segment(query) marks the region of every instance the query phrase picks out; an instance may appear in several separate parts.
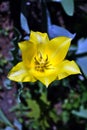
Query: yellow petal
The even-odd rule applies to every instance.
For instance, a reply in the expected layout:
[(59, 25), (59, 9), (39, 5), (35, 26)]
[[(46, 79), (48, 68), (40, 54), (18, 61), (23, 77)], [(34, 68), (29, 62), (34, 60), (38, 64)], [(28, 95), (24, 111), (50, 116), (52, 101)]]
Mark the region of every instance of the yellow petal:
[(60, 65), (60, 70), (58, 76), (58, 78), (59, 80), (64, 78), (70, 75), (75, 74), (81, 74), (79, 67), (77, 65), (74, 61), (70, 61), (67, 60), (63, 61)]
[(36, 44), (39, 43), (44, 43), (44, 44), (48, 42), (49, 40), (47, 33), (35, 32), (31, 31), (30, 36), (30, 41), (31, 41)]
[(50, 59), (50, 62), (51, 60), (53, 64), (58, 64), (62, 61), (63, 61), (65, 57), (70, 46), (71, 38), (65, 37), (59, 37), (52, 39), (47, 45), (47, 47), (46, 52), (47, 52)]
[(20, 42), (19, 45), (20, 48), (22, 53), (22, 59), (24, 63), (25, 61), (25, 65), (28, 67), (32, 65), (31, 64), (32, 59), (36, 53), (37, 48), (35, 44), (30, 42), (31, 41), (23, 41), (25, 42)]
[(39, 81), (43, 83), (47, 88), (51, 82), (52, 83), (55, 79), (56, 80), (57, 79), (55, 75), (47, 75), (49, 76), (41, 77), (37, 77)]
[(30, 82), (28, 81), (34, 82), (35, 80), (33, 76), (32, 76), (30, 72), (25, 69), (23, 62), (19, 62), (16, 66), (15, 65), (9, 73), (8, 76), (9, 79), (14, 81), (21, 82)]
[(45, 72), (43, 72), (35, 71), (33, 68), (32, 73), (32, 74), (35, 78), (36, 79), (40, 81), (41, 81), (47, 88), (49, 84), (53, 81), (57, 79), (57, 73), (56, 68), (52, 68), (52, 69), (45, 70)]

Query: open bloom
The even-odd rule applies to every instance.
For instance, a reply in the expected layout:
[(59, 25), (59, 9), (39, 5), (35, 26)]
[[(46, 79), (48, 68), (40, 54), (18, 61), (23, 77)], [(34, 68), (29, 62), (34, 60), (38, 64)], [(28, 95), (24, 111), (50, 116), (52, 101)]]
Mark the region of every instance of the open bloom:
[(48, 86), (51, 82), (58, 79), (59, 80), (64, 78), (72, 74), (79, 74), (80, 72), (79, 68), (75, 62), (73, 61), (66, 60), (65, 57), (70, 46), (71, 40), (71, 38), (67, 37), (57, 37), (51, 40), (49, 40), (47, 33), (35, 32), (31, 31), (30, 38), (28, 41), (24, 41), (19, 43), (19, 48), (21, 49), (22, 55), (22, 61), (20, 62), (15, 66), (12, 69), (9, 73), (8, 78), (15, 81), (20, 82), (34, 82), (37, 80), (41, 81), (44, 85)]

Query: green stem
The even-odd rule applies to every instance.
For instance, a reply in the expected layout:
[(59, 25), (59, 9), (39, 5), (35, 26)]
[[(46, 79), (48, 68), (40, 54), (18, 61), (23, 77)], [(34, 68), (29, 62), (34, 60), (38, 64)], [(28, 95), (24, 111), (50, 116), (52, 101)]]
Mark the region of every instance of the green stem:
[(47, 32), (47, 15), (46, 10), (47, 6), (46, 5), (46, 1), (45, 0), (41, 0), (42, 13), (42, 32)]

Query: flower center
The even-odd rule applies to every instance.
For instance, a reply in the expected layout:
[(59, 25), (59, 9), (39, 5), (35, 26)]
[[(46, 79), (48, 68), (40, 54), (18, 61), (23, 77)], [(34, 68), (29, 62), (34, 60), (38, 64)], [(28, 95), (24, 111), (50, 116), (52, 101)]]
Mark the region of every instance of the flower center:
[(41, 53), (38, 53), (40, 54), (36, 57), (34, 57), (35, 63), (35, 70), (38, 71), (43, 72), (47, 69), (51, 69), (48, 67), (52, 64), (49, 64), (48, 57), (47, 55), (45, 59), (43, 58)]

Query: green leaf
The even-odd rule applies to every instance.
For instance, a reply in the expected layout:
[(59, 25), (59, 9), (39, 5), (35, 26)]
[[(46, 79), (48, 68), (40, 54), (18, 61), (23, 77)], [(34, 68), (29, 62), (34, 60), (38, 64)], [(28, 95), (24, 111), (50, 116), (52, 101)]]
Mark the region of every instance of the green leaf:
[(82, 70), (85, 76), (87, 76), (87, 65), (86, 67), (87, 63), (87, 37), (86, 39), (82, 38), (78, 41), (77, 45), (78, 43), (78, 47), (76, 53), (77, 58), (76, 62), (78, 63)]
[(57, 114), (55, 109), (54, 109), (50, 111), (49, 114), (51, 118), (52, 118), (55, 123), (57, 122), (59, 118)]
[(13, 126), (4, 114), (0, 108), (0, 120), (5, 123), (5, 124), (10, 126), (13, 127)]
[(45, 103), (48, 105), (51, 103), (47, 100), (47, 93), (45, 92), (44, 91), (41, 95), (40, 99)]
[(15, 119), (14, 124), (15, 127), (19, 129), (17, 130), (22, 130), (22, 125), (19, 121)]
[(77, 111), (73, 110), (72, 113), (73, 114), (79, 117), (87, 119), (87, 109), (80, 109), (80, 111)]
[(18, 47), (18, 42), (21, 38), (22, 36), (18, 29), (14, 27), (14, 31), (13, 29), (14, 33), (14, 38), (12, 40), (14, 44), (14, 46)]
[(22, 12), (20, 15), (20, 20), (22, 29), (28, 34), (30, 33), (30, 30), (28, 24), (27, 19)]
[(4, 130), (15, 130), (11, 127), (7, 126)]
[(76, 61), (81, 68), (85, 76), (87, 77), (87, 56), (79, 58), (76, 60)]
[(80, 54), (87, 53), (87, 38), (81, 38), (80, 40), (79, 38), (77, 45), (78, 43), (78, 46), (76, 54)]
[(13, 57), (11, 61), (12, 65), (16, 65), (19, 61), (19, 50), (18, 43), (21, 38), (21, 34), (17, 28), (14, 28), (14, 36), (13, 41), (12, 39), (13, 45), (14, 47), (11, 51)]
[(45, 127), (48, 127), (46, 128), (50, 127), (46, 119), (44, 119), (44, 123)]
[(61, 0), (61, 4), (63, 8), (67, 15), (72, 16), (73, 16), (74, 12), (74, 0)]
[(62, 119), (64, 123), (67, 123), (69, 119), (69, 113), (67, 111), (63, 111), (62, 115)]
[(40, 110), (39, 106), (36, 101), (32, 100), (33, 99), (28, 99), (27, 102), (30, 109), (31, 109), (29, 113), (29, 117), (36, 119), (38, 119), (40, 116)]
[(7, 61), (0, 52), (0, 66), (2, 67), (7, 64)]

